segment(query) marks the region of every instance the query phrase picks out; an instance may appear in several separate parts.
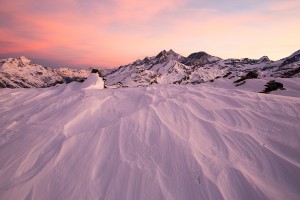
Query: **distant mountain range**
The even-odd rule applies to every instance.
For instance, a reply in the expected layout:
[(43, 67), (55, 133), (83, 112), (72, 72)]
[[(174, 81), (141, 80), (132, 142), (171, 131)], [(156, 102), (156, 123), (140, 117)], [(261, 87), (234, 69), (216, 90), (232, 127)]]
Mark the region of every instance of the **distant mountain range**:
[(37, 88), (44, 87), (48, 87), (53, 86), (57, 84), (66, 83), (74, 81), (82, 81), (88, 76), (89, 72), (88, 70), (79, 70), (66, 68), (62, 68), (56, 69), (44, 67), (40, 65), (35, 63), (23, 56), (17, 58), (12, 58), (4, 59), (0, 60), (0, 87), (5, 88), (24, 88), (39, 87)]
[[(111, 88), (126, 87), (132, 87), (145, 86), (153, 84), (197, 84), (214, 80), (220, 78), (228, 78), (236, 80), (242, 77), (246, 78), (275, 77), (287, 78), (296, 77), (300, 77), (300, 50), (285, 58), (275, 61), (270, 60), (268, 57), (264, 56), (259, 59), (251, 59), (247, 58), (239, 59), (224, 59), (201, 52), (192, 53), (187, 57), (181, 56), (172, 50), (166, 51), (164, 50), (155, 56), (145, 58), (141, 60), (140, 59), (130, 64), (113, 69), (99, 69), (106, 82), (107, 87)], [(18, 58), (10, 58), (0, 60), (0, 87), (5, 88), (15, 88), (48, 87), (63, 83), (68, 83), (74, 81), (83, 81), (89, 74), (91, 70), (80, 70), (65, 68), (54, 69), (41, 66), (22, 56)], [(246, 74), (252, 74), (251, 76)], [(256, 76), (252, 77), (253, 74)]]

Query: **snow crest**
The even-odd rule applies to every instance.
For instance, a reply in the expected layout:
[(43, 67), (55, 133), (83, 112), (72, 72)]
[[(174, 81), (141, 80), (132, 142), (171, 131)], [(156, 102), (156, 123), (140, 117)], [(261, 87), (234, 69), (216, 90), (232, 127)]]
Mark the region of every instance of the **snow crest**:
[(82, 84), (82, 89), (104, 89), (104, 81), (102, 77), (98, 77), (100, 76), (96, 73), (91, 73), (88, 77)]

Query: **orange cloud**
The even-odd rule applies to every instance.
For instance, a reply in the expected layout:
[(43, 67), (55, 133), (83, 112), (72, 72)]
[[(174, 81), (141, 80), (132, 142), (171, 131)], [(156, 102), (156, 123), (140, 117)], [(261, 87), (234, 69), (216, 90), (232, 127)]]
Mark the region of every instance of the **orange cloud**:
[[(0, 21), (0, 56), (18, 56), (23, 55), (49, 61), (54, 60), (61, 61), (63, 65), (86, 66), (118, 66), (154, 54), (163, 49), (173, 49), (187, 56), (191, 52), (203, 50), (221, 57), (259, 57), (266, 54), (275, 60), (287, 55), (300, 48), (300, 40), (297, 33), (300, 33), (300, 12), (294, 12), (298, 9), (296, 1), (288, 1), (284, 4), (266, 4), (258, 9), (252, 9), (241, 12), (224, 12), (218, 8), (208, 7), (196, 7), (186, 6), (189, 2), (184, 0), (149, 1), (143, 0), (139, 1), (127, 0), (104, 1), (100, 4), (96, 0), (79, 1), (81, 0), (45, 1), (21, 0), (14, 2), (4, 0), (0, 9), (0, 17), (7, 20)], [(276, 8), (283, 9), (282, 14), (276, 12)], [(288, 11), (293, 6), (293, 13)]]

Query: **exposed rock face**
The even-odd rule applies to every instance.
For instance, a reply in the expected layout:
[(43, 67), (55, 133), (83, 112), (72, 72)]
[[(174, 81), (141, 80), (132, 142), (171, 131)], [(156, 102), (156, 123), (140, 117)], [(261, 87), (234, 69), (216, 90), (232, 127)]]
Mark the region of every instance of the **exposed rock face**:
[(196, 52), (198, 53), (193, 53), (183, 60), (182, 63), (183, 64), (190, 66), (199, 67), (204, 65), (207, 64), (213, 63), (218, 61), (221, 60), (220, 58), (216, 57), (210, 55), (205, 52)]

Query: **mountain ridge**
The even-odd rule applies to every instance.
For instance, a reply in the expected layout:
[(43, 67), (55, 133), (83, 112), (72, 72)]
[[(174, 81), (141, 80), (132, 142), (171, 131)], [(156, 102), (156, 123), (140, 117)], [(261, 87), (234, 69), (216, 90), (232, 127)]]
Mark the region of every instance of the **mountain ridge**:
[[(258, 59), (242, 58), (238, 59), (234, 58), (224, 59), (209, 54), (203, 51), (192, 53), (186, 57), (182, 56), (171, 49), (160, 51), (157, 55), (140, 59), (126, 65), (111, 69), (99, 69), (105, 80), (107, 86), (112, 88), (145, 86), (155, 84), (197, 84), (214, 80), (217, 78), (228, 78), (237, 79), (250, 71), (254, 71), (258, 73), (258, 77), (281, 77), (285, 78), (296, 77), (300, 77), (300, 50), (297, 51), (286, 57), (276, 61), (270, 60), (266, 55)], [(63, 83), (68, 83), (74, 81), (82, 81), (87, 77), (91, 70), (79, 70), (68, 68), (60, 68), (56, 69), (47, 67), (37, 64), (26, 57), (22, 56), (17, 58), (0, 59), (0, 87), (4, 88), (31, 87), (48, 87)], [(224, 77), (228, 72), (232, 75)]]
[(214, 79), (222, 77), (228, 73), (232, 73), (228, 78), (238, 79), (246, 74), (250, 71), (254, 71), (258, 73), (258, 77), (282, 77), (286, 78), (293, 77), (300, 77), (299, 73), (300, 63), (298, 57), (300, 51), (295, 52), (289, 56), (276, 61), (270, 60), (266, 55), (258, 59), (243, 58), (239, 59), (232, 58), (224, 59), (214, 56), (202, 51), (196, 52), (191, 54), (187, 57), (182, 56), (177, 59), (171, 58), (165, 60), (160, 57), (166, 57), (168, 51), (164, 50), (155, 56), (151, 57), (146, 57), (143, 61), (130, 63), (130, 64), (114, 69), (109, 69), (104, 72), (107, 82), (107, 84), (113, 87), (133, 87), (149, 85), (156, 83), (161, 84), (197, 84), (214, 80)]

